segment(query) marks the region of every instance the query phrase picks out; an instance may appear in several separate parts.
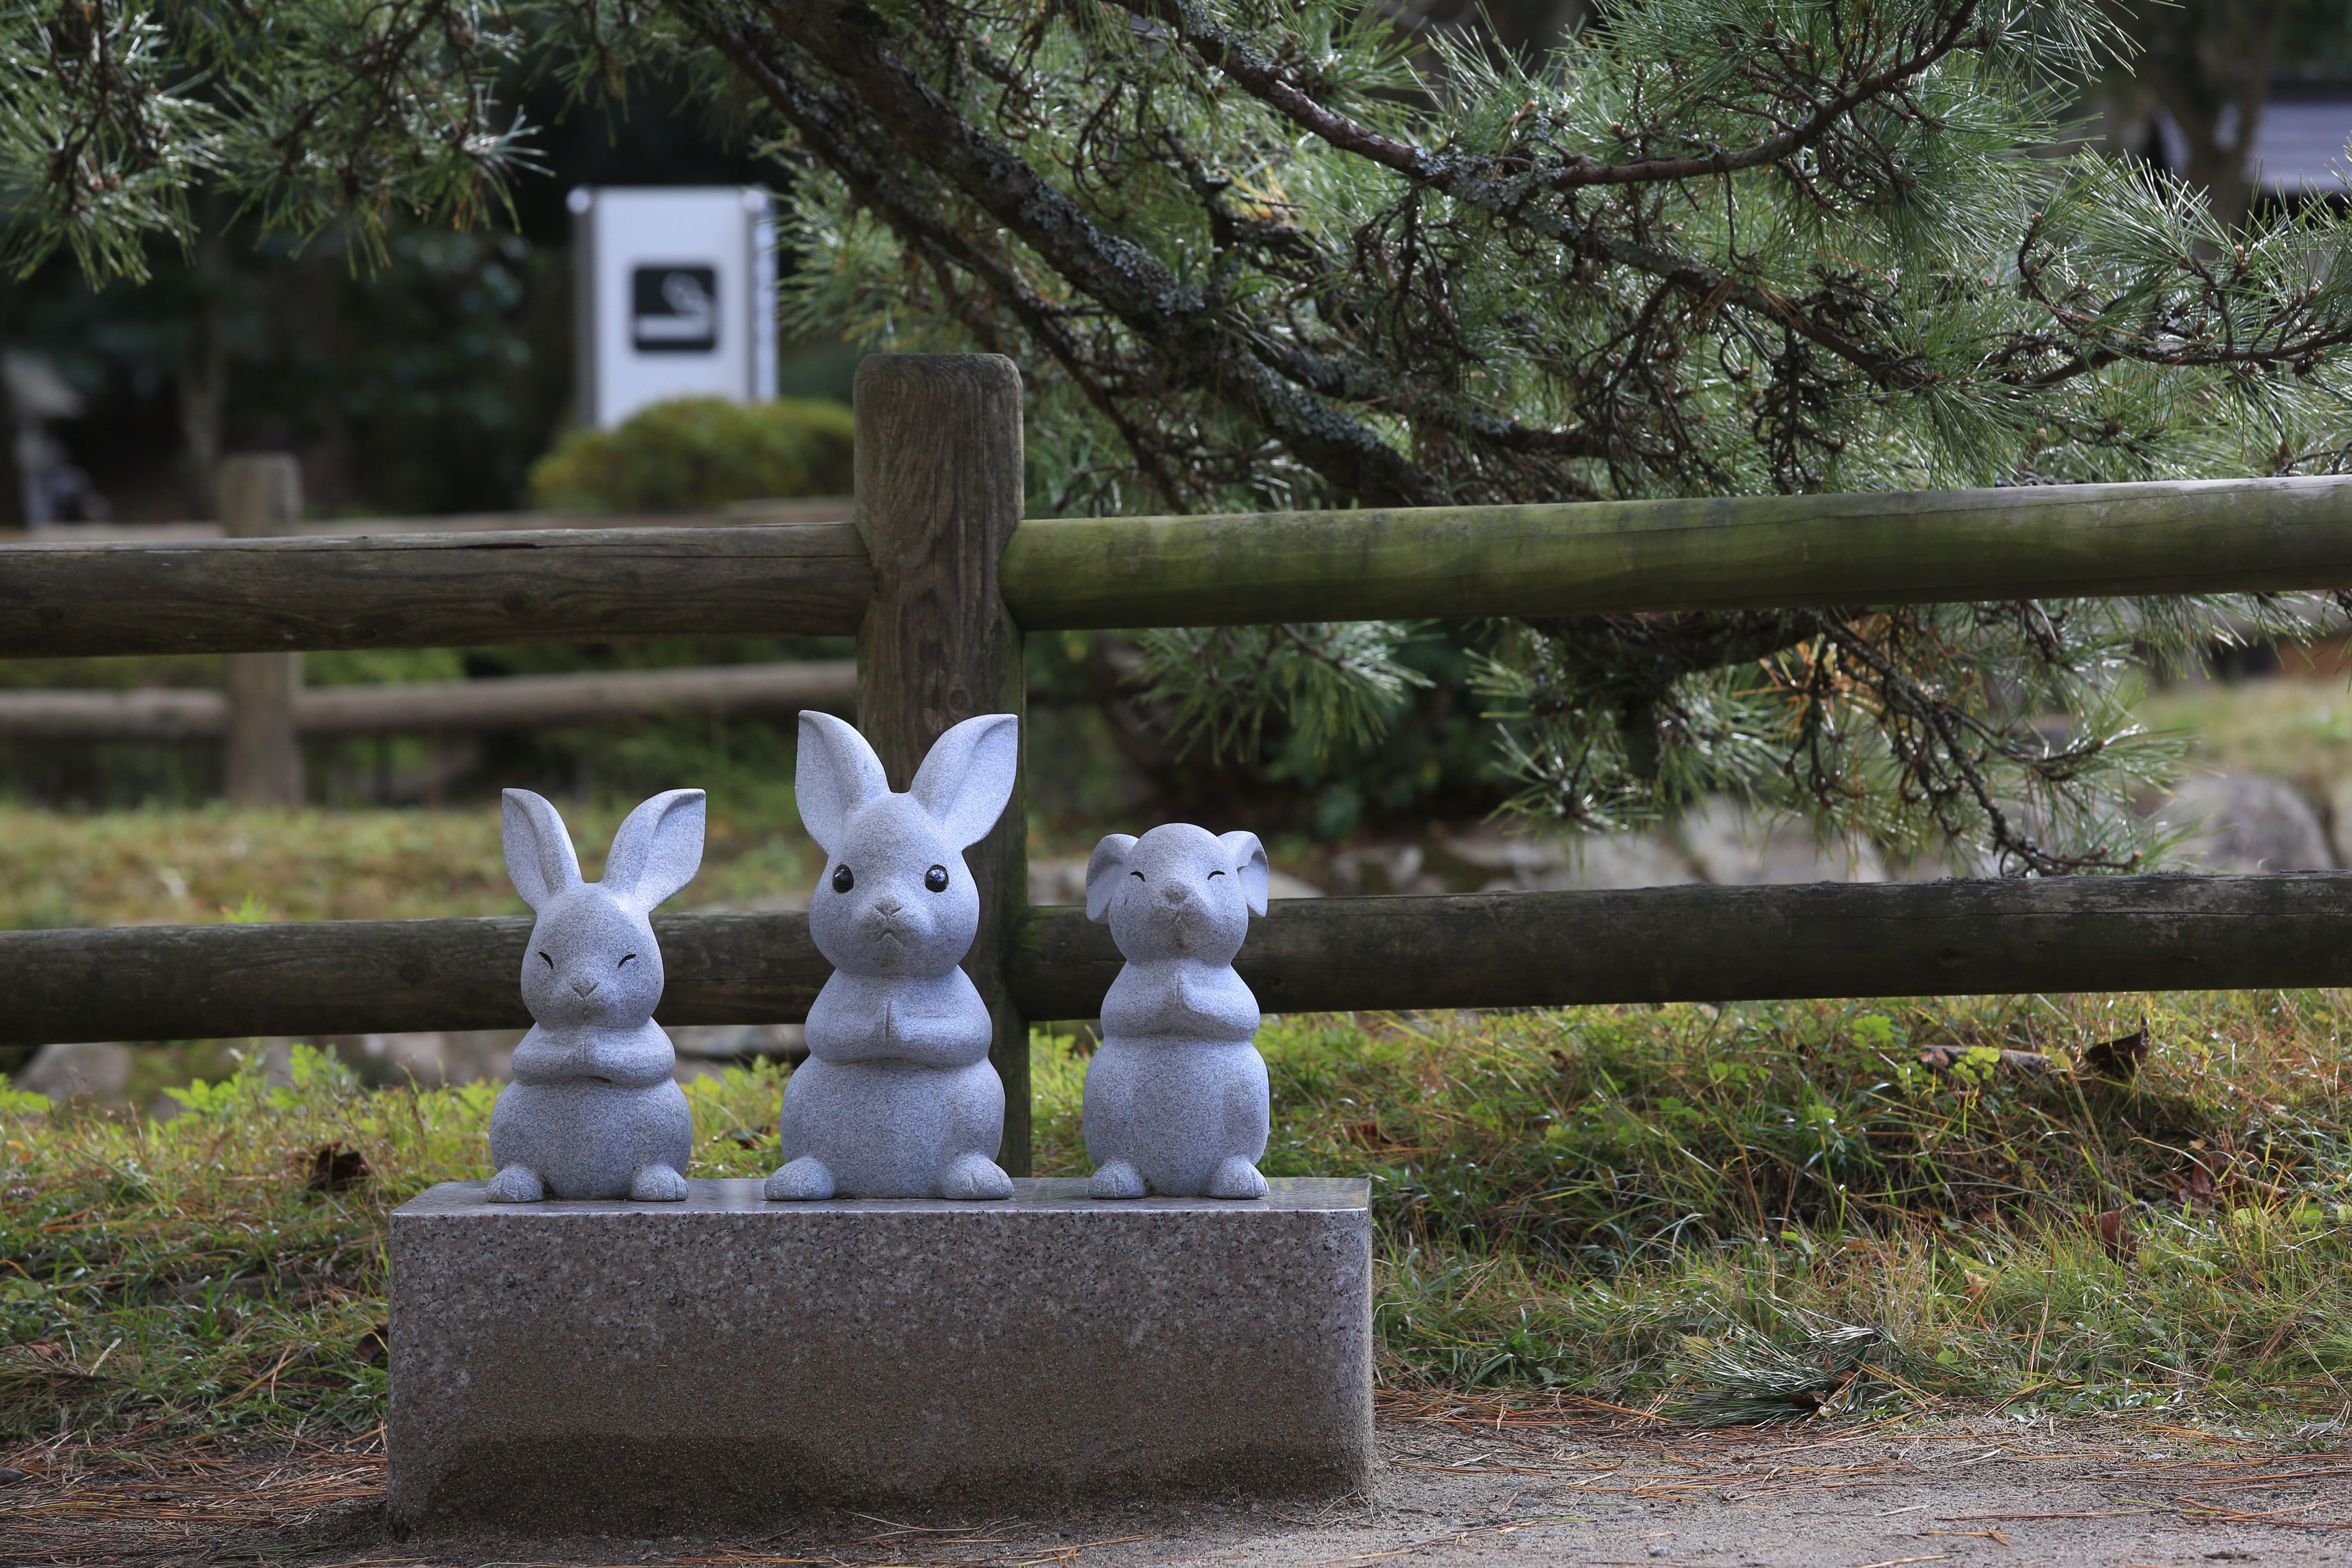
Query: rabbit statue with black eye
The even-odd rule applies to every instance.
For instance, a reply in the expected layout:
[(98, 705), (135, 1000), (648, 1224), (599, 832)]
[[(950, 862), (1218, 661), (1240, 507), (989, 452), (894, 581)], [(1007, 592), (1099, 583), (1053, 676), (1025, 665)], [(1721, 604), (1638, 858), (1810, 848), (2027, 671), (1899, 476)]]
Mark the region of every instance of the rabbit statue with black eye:
[(975, 985), (960, 966), (977, 933), (981, 898), (961, 852), (992, 831), (1008, 803), (1018, 770), (1018, 720), (1007, 714), (977, 716), (947, 730), (930, 748), (906, 794), (891, 793), (881, 762), (855, 728), (824, 713), (802, 712), (794, 787), (803, 825), (827, 858), (809, 910), (812, 940), (835, 968), (806, 1016), (807, 1057), (787, 1082), (779, 1123), (783, 1163), (764, 1186), (770, 1200), (917, 1197), (981, 1200), (1009, 1198), (1012, 1180), (994, 1162), (1001, 1144), (1006, 1096), (989, 1057), (993, 1021)]
[(681, 1201), (693, 1138), (690, 1108), (677, 1081), (674, 1046), (651, 1016), (664, 988), (664, 968), (648, 914), (695, 876), (704, 845), (706, 802), (702, 790), (672, 789), (635, 808), (617, 831), (600, 883), (584, 883), (572, 840), (553, 805), (532, 792), (508, 788), (502, 796), (505, 859), (515, 887), (538, 915), (520, 975), (524, 1001), (535, 1022), (513, 1055), (513, 1080), (499, 1092), (489, 1124), (494, 1175), (486, 1196), (492, 1202), (534, 1202), (542, 1198)]
[(1269, 876), (1265, 852), (1255, 834), (1233, 831), (1218, 837), (1192, 825), (1168, 823), (1141, 836), (1106, 836), (1090, 858), (1087, 884), (1087, 916), (1108, 923), (1125, 963), (1102, 1005), (1102, 1043), (1090, 1060), (1084, 1086), (1082, 1126), (1087, 1150), (1098, 1167), (1088, 1187), (1097, 1199), (1129, 1199), (1152, 1194), (1242, 1199), (1263, 1198), (1268, 1186), (1256, 1167), (1270, 1136), (1270, 1091), (1266, 1068), (1253, 1041), (1261, 1018), (1254, 994), (1233, 968), (1252, 916), (1266, 913)]

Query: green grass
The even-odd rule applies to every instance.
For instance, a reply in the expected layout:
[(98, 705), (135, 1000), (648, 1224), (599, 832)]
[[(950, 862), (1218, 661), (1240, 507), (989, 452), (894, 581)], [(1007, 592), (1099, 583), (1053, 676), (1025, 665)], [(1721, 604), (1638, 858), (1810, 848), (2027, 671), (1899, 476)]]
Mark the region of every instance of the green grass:
[(2352, 697), (2341, 674), (2250, 680), (2184, 682), (2148, 692), (2136, 705), (2136, 717), (2151, 730), (2182, 736), (2189, 742), (2187, 764), (2193, 771), (2242, 771), (2272, 773), (2292, 781), (2315, 803), (2326, 800), (2331, 785), (2352, 774)]
[[(0, 805), (0, 841), (7, 844), (9, 876), (0, 887), (0, 929), (220, 921), (240, 910), (272, 920), (371, 919), (528, 913), (506, 878), (497, 800), (464, 809), (284, 810), (163, 809), (73, 816)], [(740, 901), (812, 881), (820, 859), (802, 833), (769, 814), (740, 816), (713, 813), (702, 869), (677, 902), (682, 908)], [(592, 879), (631, 800), (561, 806)]]
[[(2347, 1003), (2333, 992), (2118, 998), (1797, 1004), (1275, 1020), (1262, 1035), (1277, 1097), (1270, 1173), (1371, 1173), (1381, 1249), (1377, 1309), (1384, 1378), (1400, 1383), (1529, 1390), (1712, 1417), (1803, 1414), (1855, 1362), (1868, 1370), (1842, 1396), (1848, 1410), (2008, 1400), (2036, 1412), (2160, 1409), (2244, 1423), (2336, 1414), (2352, 1401), (2352, 1145), (2340, 1066)], [(490, 1089), (365, 1090), (328, 1057), (299, 1054), (292, 1083), (272, 1087), (258, 1068), (183, 1094), (191, 1110), (173, 1121), (1, 1101), (0, 1436), (370, 1430), (382, 1419), (384, 1213), (438, 1179), (484, 1176)], [(698, 1176), (765, 1172), (782, 1072), (761, 1068), (695, 1081)], [(1069, 1037), (1039, 1033), (1034, 1047), (1041, 1171), (1084, 1171), (1077, 1125), (1084, 1063)], [(2000, 1065), (2000, 1048), (2056, 1053), (2130, 1031), (2146, 1009), (2156, 1048), (2130, 1086)], [(312, 1189), (320, 1149), (358, 1152), (370, 1174), (344, 1190)], [(2123, 1214), (2126, 1247), (2113, 1257), (2091, 1220)], [(1958, 1057), (1947, 1072), (1919, 1064), (1930, 1045)]]

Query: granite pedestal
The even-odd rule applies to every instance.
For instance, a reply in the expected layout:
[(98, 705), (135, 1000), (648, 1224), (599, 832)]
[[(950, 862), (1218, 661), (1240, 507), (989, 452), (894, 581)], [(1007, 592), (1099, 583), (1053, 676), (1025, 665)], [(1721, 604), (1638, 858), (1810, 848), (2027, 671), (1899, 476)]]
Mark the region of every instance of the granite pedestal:
[(1275, 1179), (1265, 1200), (1092, 1200), (1082, 1179), (1023, 1179), (1010, 1201), (866, 1200), (767, 1203), (757, 1180), (691, 1181), (685, 1203), (487, 1204), (482, 1183), (442, 1184), (391, 1216), (390, 1506), (397, 1528), (646, 1535), (743, 1530), (818, 1507), (1031, 1510), (1134, 1497), (1330, 1496), (1361, 1485), (1372, 1462), (1370, 1185), (1363, 1180)]

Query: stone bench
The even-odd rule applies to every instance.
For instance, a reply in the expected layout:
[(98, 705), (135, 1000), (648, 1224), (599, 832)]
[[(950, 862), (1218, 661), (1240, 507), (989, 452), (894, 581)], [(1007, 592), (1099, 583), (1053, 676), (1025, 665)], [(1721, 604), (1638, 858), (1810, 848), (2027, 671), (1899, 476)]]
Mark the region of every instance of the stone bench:
[(824, 1506), (1033, 1509), (1125, 1497), (1334, 1495), (1360, 1486), (1372, 1464), (1370, 1184), (1365, 1180), (1276, 1179), (1265, 1200), (1089, 1200), (1081, 1179), (1022, 1179), (1010, 1202), (856, 1201), (765, 1203), (757, 1180), (692, 1181), (685, 1203), (488, 1205), (481, 1183), (445, 1183), (391, 1216), (390, 1506), (396, 1528), (646, 1535), (736, 1531)]

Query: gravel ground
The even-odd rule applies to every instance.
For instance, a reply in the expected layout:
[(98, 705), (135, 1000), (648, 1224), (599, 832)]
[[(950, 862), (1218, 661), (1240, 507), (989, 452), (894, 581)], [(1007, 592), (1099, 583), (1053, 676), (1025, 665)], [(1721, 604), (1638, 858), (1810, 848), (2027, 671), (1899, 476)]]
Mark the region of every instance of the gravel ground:
[(937, 1568), (1145, 1568), (1162, 1564), (1238, 1563), (1295, 1568), (1486, 1563), (1801, 1565), (1805, 1568), (1895, 1568), (1898, 1564), (2159, 1565), (2352, 1563), (2352, 1458), (2332, 1436), (2294, 1444), (2252, 1442), (2143, 1419), (2024, 1423), (2000, 1415), (1729, 1433), (1530, 1413), (1391, 1398), (1381, 1426), (1386, 1466), (1363, 1495), (1314, 1507), (1220, 1501), (1130, 1507), (1040, 1520), (824, 1516), (761, 1541), (397, 1542), (383, 1533), (381, 1454), (324, 1447), (257, 1456), (210, 1450), (80, 1449), (56, 1443), (0, 1457), (30, 1478), (0, 1489), (0, 1563), (16, 1565), (271, 1563), (288, 1568), (483, 1568), (564, 1563), (727, 1568), (784, 1563)]

